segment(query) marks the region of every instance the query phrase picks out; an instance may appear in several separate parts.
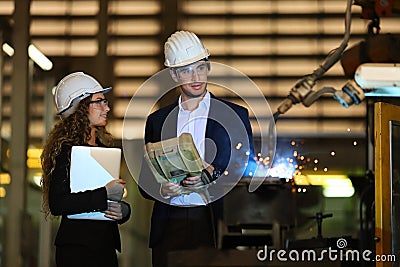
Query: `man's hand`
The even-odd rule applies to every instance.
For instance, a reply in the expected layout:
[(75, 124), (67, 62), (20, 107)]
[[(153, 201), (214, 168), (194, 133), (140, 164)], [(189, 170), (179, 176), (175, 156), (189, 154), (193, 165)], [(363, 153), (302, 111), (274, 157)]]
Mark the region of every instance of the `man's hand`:
[(203, 185), (203, 183), (200, 176), (191, 176), (193, 177), (188, 176), (182, 181), (182, 185), (186, 187), (198, 187)]
[(208, 167), (205, 168), (206, 172), (207, 170), (208, 172), (212, 177), (213, 174), (214, 168), (215, 167), (210, 164), (206, 166)]
[(168, 197), (179, 196), (181, 193), (182, 189), (180, 185), (172, 182), (168, 182), (168, 183), (161, 184), (161, 193), (163, 197)]

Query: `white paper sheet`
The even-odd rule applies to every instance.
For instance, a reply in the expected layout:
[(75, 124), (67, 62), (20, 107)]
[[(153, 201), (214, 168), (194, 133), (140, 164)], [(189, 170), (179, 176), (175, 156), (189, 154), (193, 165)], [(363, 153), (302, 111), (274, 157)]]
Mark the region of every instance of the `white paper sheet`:
[[(71, 153), (70, 184), (71, 192), (78, 192), (95, 189), (103, 186), (113, 179), (118, 179), (119, 175), (121, 158), (121, 149), (117, 148), (91, 147), (85, 146), (73, 146)], [(113, 220), (105, 217), (103, 212), (90, 212), (84, 213), (68, 215), (68, 218), (73, 219), (107, 220)]]

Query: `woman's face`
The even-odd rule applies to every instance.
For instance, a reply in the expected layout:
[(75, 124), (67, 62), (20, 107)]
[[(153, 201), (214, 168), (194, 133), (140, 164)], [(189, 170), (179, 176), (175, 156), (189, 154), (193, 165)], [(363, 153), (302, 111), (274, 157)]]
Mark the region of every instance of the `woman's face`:
[(96, 127), (97, 126), (106, 126), (108, 113), (110, 111), (110, 107), (108, 106), (108, 102), (103, 93), (96, 93), (91, 96), (91, 101), (89, 105), (89, 112), (88, 117), (90, 122), (90, 126)]

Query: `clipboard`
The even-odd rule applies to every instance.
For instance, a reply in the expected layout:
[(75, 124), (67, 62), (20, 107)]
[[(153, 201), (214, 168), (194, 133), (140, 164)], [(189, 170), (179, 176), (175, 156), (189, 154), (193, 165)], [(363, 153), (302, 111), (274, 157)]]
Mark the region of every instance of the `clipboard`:
[[(72, 193), (95, 189), (103, 186), (113, 179), (119, 179), (121, 159), (121, 148), (92, 147), (88, 146), (73, 146), (71, 152), (70, 179), (70, 188)], [(112, 219), (105, 217), (103, 212), (88, 212), (84, 213), (76, 214), (66, 216), (70, 219), (112, 220)]]

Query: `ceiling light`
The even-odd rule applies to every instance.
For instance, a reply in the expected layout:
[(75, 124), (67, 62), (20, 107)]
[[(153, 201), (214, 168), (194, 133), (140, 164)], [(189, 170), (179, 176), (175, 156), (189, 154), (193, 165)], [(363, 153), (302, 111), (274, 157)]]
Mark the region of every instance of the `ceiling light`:
[[(37, 48), (32, 44), (30, 44), (28, 48), (28, 54), (31, 59), (40, 67), (44, 70), (47, 71), (52, 69), (53, 67), (53, 63)], [(12, 57), (14, 54), (14, 49), (9, 44), (5, 43), (2, 45), (2, 49), (8, 56)]]
[(2, 45), (2, 49), (8, 56), (12, 57), (14, 54), (14, 50), (9, 44), (5, 43)]
[(53, 65), (53, 63), (37, 48), (32, 44), (30, 44), (28, 48), (28, 53), (30, 58), (38, 65), (42, 68), (42, 69), (47, 71), (52, 69)]
[(11, 177), (9, 173), (0, 173), (0, 184), (10, 184), (11, 180)]
[(0, 198), (4, 198), (6, 195), (6, 189), (4, 187), (0, 187)]

